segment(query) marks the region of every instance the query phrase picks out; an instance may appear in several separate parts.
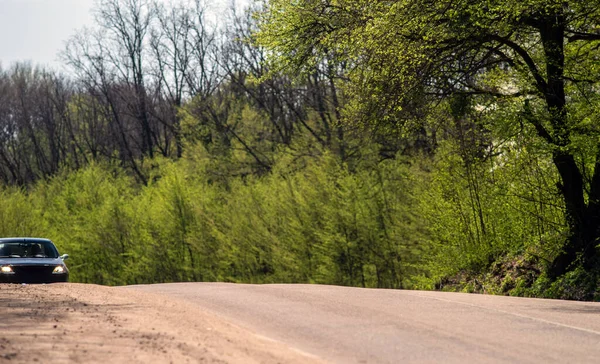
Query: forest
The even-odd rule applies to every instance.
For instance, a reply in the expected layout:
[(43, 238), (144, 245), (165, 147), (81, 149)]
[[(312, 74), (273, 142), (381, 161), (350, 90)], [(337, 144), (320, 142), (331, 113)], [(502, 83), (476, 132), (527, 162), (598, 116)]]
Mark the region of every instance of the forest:
[(256, 0), (243, 9), (234, 6), (215, 17), (208, 1), (98, 0), (94, 12), (95, 24), (72, 35), (59, 56), (68, 73), (21, 62), (0, 67), (0, 236), (42, 236), (54, 240), (61, 253), (68, 253), (72, 281), (111, 285), (189, 281), (213, 281), (259, 283), (311, 283), (399, 289), (427, 289), (581, 300), (600, 300), (600, 4), (594, 1), (517, 0)]

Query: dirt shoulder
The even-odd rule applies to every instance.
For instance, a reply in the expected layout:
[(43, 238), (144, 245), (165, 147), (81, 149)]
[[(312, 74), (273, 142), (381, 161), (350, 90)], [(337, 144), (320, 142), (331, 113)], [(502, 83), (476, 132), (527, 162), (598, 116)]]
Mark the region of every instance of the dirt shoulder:
[(30, 363), (34, 362), (75, 363), (264, 363), (300, 363), (317, 362), (314, 358), (306, 356), (282, 344), (261, 338), (244, 329), (233, 325), (189, 303), (160, 295), (94, 285), (74, 284), (28, 285), (0, 284), (0, 363)]

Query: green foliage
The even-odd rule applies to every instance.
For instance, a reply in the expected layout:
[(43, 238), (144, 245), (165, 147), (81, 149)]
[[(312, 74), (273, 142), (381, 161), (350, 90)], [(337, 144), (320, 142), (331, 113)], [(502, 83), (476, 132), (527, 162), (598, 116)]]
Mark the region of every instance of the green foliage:
[(26, 192), (18, 188), (8, 187), (4, 188), (0, 187), (0, 236), (6, 237), (13, 236), (33, 236), (41, 232), (37, 224), (38, 218), (36, 212), (31, 203), (31, 200)]
[(95, 165), (86, 168), (73, 173), (62, 174), (49, 181), (38, 183), (29, 196), (39, 211), (41, 219), (39, 224), (44, 227), (44, 235), (56, 241), (60, 250), (67, 252), (72, 256), (70, 264), (73, 268), (73, 280), (77, 281), (104, 284), (118, 284), (123, 282), (124, 271), (130, 259), (130, 248), (135, 239), (135, 223), (133, 211), (128, 199), (133, 190), (132, 180), (121, 172)]
[[(398, 157), (380, 161), (375, 144), (361, 150), (351, 169), (333, 153), (298, 158), (292, 151), (284, 150), (271, 154), (276, 163), (270, 173), (260, 176), (244, 173), (244, 156), (214, 154), (201, 144), (190, 141), (183, 158), (175, 162), (163, 158), (145, 162), (150, 183), (142, 187), (119, 167), (94, 164), (76, 171), (67, 170), (28, 189), (6, 188), (2, 190), (2, 235), (43, 235), (56, 241), (61, 252), (69, 253), (73, 281), (114, 285), (182, 281), (221, 281), (263, 283), (290, 282), (397, 288), (439, 288), (505, 294), (539, 295), (564, 294), (549, 288), (535, 290), (532, 277), (513, 274), (502, 260), (525, 253), (542, 264), (557, 254), (566, 230), (562, 206), (554, 190), (558, 177), (547, 154), (521, 136), (479, 147), (450, 138), (440, 143), (434, 156)], [(481, 148), (489, 148), (494, 152), (481, 154)]]
[(477, 163), (467, 163), (461, 158), (456, 145), (447, 143), (440, 148), (433, 167), (434, 172), (429, 175), (420, 199), (422, 216), (427, 220), (433, 253), (429, 260), (429, 270), (433, 284), (461, 272), (466, 271), (475, 275), (492, 270), (493, 263), (507, 255), (527, 253), (534, 254), (537, 260), (548, 262), (557, 254), (568, 231), (564, 217), (564, 209), (552, 188), (558, 178), (548, 157), (533, 153), (513, 142), (497, 148), (503, 152), (497, 156), (489, 156)]
[(180, 281), (291, 282), (308, 282), (375, 287), (401, 287), (410, 285), (411, 276), (421, 270), (418, 266), (425, 229), (415, 212), (416, 202), (410, 194), (414, 185), (407, 166), (398, 159), (367, 166), (359, 173), (352, 173), (334, 156), (328, 154), (316, 159), (306, 159), (304, 169), (298, 170), (284, 157), (273, 173), (260, 178), (231, 177), (225, 186), (217, 184), (196, 171), (187, 171), (191, 164), (185, 159), (179, 162), (155, 161), (152, 182), (140, 188), (118, 167), (93, 165), (71, 173), (66, 172), (46, 181), (40, 182), (27, 193), (17, 189), (5, 189), (1, 196), (7, 213), (3, 215), (3, 235), (30, 235), (45, 236), (55, 241), (61, 252), (69, 253), (73, 281), (114, 285), (123, 284)]
[[(405, 0), (392, 2), (359, 0), (329, 1), (298, 1), (270, 0), (259, 16), (261, 22), (257, 38), (270, 52), (270, 59), (277, 69), (293, 73), (310, 71), (314, 65), (332, 58), (347, 69), (347, 95), (351, 98), (343, 113), (351, 124), (360, 121), (391, 134), (398, 129), (416, 144), (414, 132), (431, 139), (435, 147), (433, 160), (418, 161), (428, 173), (422, 175), (422, 188), (415, 193), (419, 202), (419, 216), (427, 222), (429, 241), (421, 248), (430, 252), (427, 273), (416, 280), (421, 287), (430, 287), (452, 275), (476, 276), (489, 270), (493, 263), (503, 257), (526, 253), (537, 254), (554, 279), (580, 262), (588, 272), (599, 262), (600, 252), (597, 248), (600, 201), (600, 169), (597, 121), (599, 77), (597, 71), (599, 6), (594, 2), (533, 0), (521, 1), (451, 1)], [(501, 292), (520, 284), (511, 278), (501, 285)]]
[(529, 288), (524, 290), (523, 295), (529, 296), (549, 298), (555, 298), (571, 300), (587, 300), (600, 301), (600, 292), (598, 288), (600, 285), (600, 273), (596, 270), (590, 271), (581, 266), (577, 267), (555, 281), (550, 279), (545, 275), (541, 275), (533, 285)]
[[(40, 182), (27, 191), (15, 188), (5, 188), (0, 195), (4, 209), (0, 215), (3, 236), (18, 235), (45, 236), (54, 240), (62, 252), (69, 253), (73, 281), (113, 285), (181, 281), (219, 281), (265, 283), (283, 282), (314, 283), (393, 288), (445, 288), (503, 294), (577, 296), (564, 293), (568, 288), (546, 285), (544, 289), (536, 289), (530, 276), (508, 273), (512, 268), (494, 268), (501, 266), (529, 266), (506, 259), (524, 253), (542, 265), (556, 255), (565, 231), (563, 208), (552, 191), (558, 177), (546, 155), (527, 148), (517, 140), (496, 146), (498, 153), (479, 160), (467, 158), (460, 144), (449, 140), (439, 145), (436, 157), (401, 157), (379, 161), (374, 148), (361, 150), (361, 159), (351, 169), (332, 153), (298, 159), (284, 152), (277, 155), (278, 162), (270, 173), (261, 177), (229, 175), (214, 179), (214, 158), (198, 144), (177, 162), (158, 159), (147, 163), (151, 176), (149, 185), (140, 186), (119, 167), (94, 164), (77, 171), (64, 171), (52, 179)], [(578, 283), (567, 277), (566, 286), (576, 288)]]

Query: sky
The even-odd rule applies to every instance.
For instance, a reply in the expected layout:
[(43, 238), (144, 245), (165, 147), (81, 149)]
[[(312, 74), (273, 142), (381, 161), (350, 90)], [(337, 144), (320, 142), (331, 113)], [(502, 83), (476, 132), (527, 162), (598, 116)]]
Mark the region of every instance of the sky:
[[(58, 52), (63, 49), (66, 41), (77, 31), (84, 27), (93, 25), (93, 16), (91, 12), (96, 0), (0, 0), (0, 62), (2, 68), (6, 68), (16, 61), (30, 61), (34, 64), (48, 66), (60, 70), (60, 63), (58, 59)], [(211, 0), (218, 6), (227, 4), (231, 0)], [(239, 0), (235, 2), (239, 5)]]
[(57, 54), (64, 47), (64, 43), (79, 29), (86, 25), (91, 25), (93, 21), (91, 10), (95, 0), (0, 0), (0, 62), (4, 69), (16, 61), (30, 61), (35, 64), (57, 67), (59, 64)]

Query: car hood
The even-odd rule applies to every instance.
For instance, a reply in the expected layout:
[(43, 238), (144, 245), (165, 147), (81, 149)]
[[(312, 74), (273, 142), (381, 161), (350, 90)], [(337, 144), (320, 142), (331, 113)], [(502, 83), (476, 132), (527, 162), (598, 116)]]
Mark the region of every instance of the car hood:
[(0, 265), (60, 265), (64, 264), (62, 259), (58, 258), (0, 258)]

